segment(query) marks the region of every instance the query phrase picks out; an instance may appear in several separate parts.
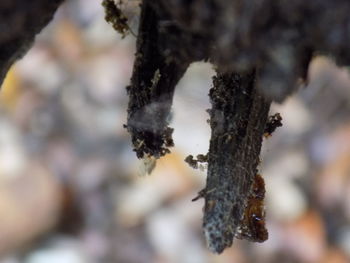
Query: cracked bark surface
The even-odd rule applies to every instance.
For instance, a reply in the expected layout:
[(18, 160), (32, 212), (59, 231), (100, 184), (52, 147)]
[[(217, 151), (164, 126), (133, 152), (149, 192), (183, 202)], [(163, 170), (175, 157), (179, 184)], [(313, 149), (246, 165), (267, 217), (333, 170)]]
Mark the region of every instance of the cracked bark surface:
[(159, 29), (160, 18), (150, 5), (145, 0), (142, 10), (137, 42), (137, 49), (135, 57), (134, 67), (130, 86), (127, 87), (129, 98), (127, 128), (131, 135), (135, 151), (138, 157), (151, 156), (158, 158), (170, 152), (168, 148), (174, 145), (171, 137), (172, 129), (168, 126), (168, 122), (175, 86), (185, 72), (189, 64), (187, 61), (180, 61), (172, 59), (163, 54), (158, 45), (161, 33)]
[(227, 71), (243, 73), (258, 67), (259, 71), (259, 88), (265, 96), (275, 101), (281, 102), (288, 96), (297, 90), (300, 79), (307, 80), (307, 71), (310, 60), (314, 54), (322, 54), (332, 56), (339, 65), (348, 65), (350, 61), (350, 54), (347, 43), (350, 39), (350, 19), (348, 15), (350, 11), (350, 6), (347, 0), (339, 0), (333, 1), (321, 0), (307, 1), (299, 0), (291, 1), (255, 0), (251, 1), (243, 0), (228, 1), (224, 0), (200, 0), (196, 1), (156, 0), (151, 3), (157, 7), (158, 12), (165, 16), (168, 24), (172, 24), (176, 27), (178, 32), (169, 37), (170, 54), (179, 54), (178, 49), (182, 50), (181, 54), (189, 56), (195, 51), (197, 58), (209, 58), (212, 63)]
[[(307, 83), (307, 73), (310, 62), (314, 54), (331, 54), (339, 64), (349, 64), (350, 55), (345, 43), (349, 40), (350, 20), (346, 14), (350, 8), (345, 0), (339, 0), (331, 2), (321, 0), (306, 2), (301, 0), (276, 2), (270, 0), (238, 1), (210, 0), (188, 1), (166, 0), (151, 1), (143, 0), (141, 7), (141, 17), (134, 68), (128, 93), (130, 97), (127, 128), (131, 135), (135, 151), (139, 158), (151, 156), (157, 158), (169, 152), (168, 147), (173, 145), (167, 119), (170, 110), (175, 87), (191, 62), (201, 60), (212, 62), (217, 71), (209, 96), (212, 103), (210, 123), (212, 132), (208, 156), (208, 172), (206, 186), (193, 201), (203, 197), (205, 201), (203, 221), (203, 229), (209, 249), (215, 253), (220, 253), (232, 244), (234, 237), (256, 242), (263, 242), (269, 237), (265, 224), (264, 198), (265, 194), (264, 180), (257, 169), (263, 136), (269, 136), (282, 123), (279, 114), (269, 119), (274, 123), (268, 123), (268, 112), (271, 101), (281, 102), (301, 85)], [(186, 160), (193, 167), (198, 167), (198, 161), (189, 156)], [(327, 25), (320, 29), (319, 24)]]
[[(261, 145), (267, 119), (270, 102), (265, 99), (258, 91), (256, 84), (256, 70), (242, 74), (226, 72), (219, 73), (213, 80), (213, 87), (210, 92), (210, 98), (212, 102), (211, 121), (212, 135), (208, 157), (208, 172), (207, 185), (203, 193), (205, 200), (203, 227), (208, 246), (214, 253), (221, 253), (224, 249), (232, 244), (234, 237), (248, 239), (254, 241), (263, 241), (267, 239), (267, 232), (264, 225), (264, 216), (263, 205), (256, 208), (261, 215), (261, 219), (254, 218), (249, 214), (245, 221), (246, 209), (252, 209), (249, 200), (253, 191), (253, 186), (256, 179)], [(139, 158), (150, 156), (158, 158), (170, 151), (166, 148), (173, 145), (167, 121), (176, 84), (182, 76), (194, 57), (178, 56), (174, 58), (164, 55), (164, 40), (162, 28), (162, 17), (156, 14), (154, 7), (144, 0), (142, 8), (137, 44), (137, 50), (131, 84), (127, 89), (129, 96), (128, 121), (126, 126), (131, 135), (135, 151)], [(258, 223), (253, 220), (259, 220), (263, 223), (260, 229)], [(254, 226), (258, 231), (253, 231)]]
[[(204, 195), (205, 201), (203, 227), (209, 249), (216, 253), (221, 253), (226, 247), (231, 246), (234, 237), (240, 237), (254, 241), (266, 241), (268, 232), (262, 233), (263, 237), (259, 237), (259, 233), (250, 233), (252, 228), (243, 221), (249, 198), (253, 190), (253, 184), (258, 173), (257, 166), (258, 166), (262, 140), (268, 115), (270, 104), (259, 92), (256, 86), (255, 71), (246, 74), (228, 73), (219, 73), (213, 79), (213, 87), (209, 94), (212, 105), (210, 112), (210, 125), (212, 130), (208, 158), (208, 172), (206, 186)], [(263, 222), (263, 217), (256, 220)]]

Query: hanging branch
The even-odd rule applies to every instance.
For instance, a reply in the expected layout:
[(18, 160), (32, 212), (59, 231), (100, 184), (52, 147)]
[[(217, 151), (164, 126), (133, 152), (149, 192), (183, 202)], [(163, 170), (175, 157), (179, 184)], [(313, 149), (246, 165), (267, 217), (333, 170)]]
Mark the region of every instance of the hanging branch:
[(1, 27), (0, 36), (0, 85), (2, 84), (7, 72), (12, 64), (26, 53), (32, 45), (35, 37), (51, 20), (55, 12), (63, 0), (33, 0), (29, 1), (17, 0), (0, 0), (0, 23)]
[(170, 57), (164, 56), (163, 52), (159, 49), (158, 43), (160, 36), (159, 28), (160, 18), (146, 0), (142, 6), (140, 23), (137, 42), (137, 51), (135, 58), (134, 67), (130, 86), (127, 87), (129, 98), (127, 128), (132, 137), (132, 141), (134, 146), (134, 150), (139, 158), (151, 156), (158, 158), (170, 152), (168, 148), (173, 146), (172, 134), (173, 130), (168, 125), (173, 96), (176, 85), (187, 69), (189, 62), (175, 60)]
[[(307, 74), (310, 62), (315, 52), (332, 55), (339, 64), (345, 65), (350, 63), (350, 55), (347, 45), (349, 41), (349, 15), (350, 7), (347, 0), (327, 1), (328, 0), (307, 1), (235, 0), (237, 1), (215, 0), (181, 1), (175, 0), (143, 0), (141, 7), (141, 18), (133, 74), (128, 88), (129, 102), (127, 128), (131, 135), (135, 151), (139, 158), (149, 157), (157, 158), (169, 152), (169, 147), (173, 145), (171, 135), (172, 129), (168, 127), (168, 119), (175, 87), (191, 62), (200, 60), (209, 61), (218, 69), (209, 95), (211, 100), (210, 121), (212, 132), (208, 155), (189, 156), (185, 159), (193, 168), (200, 168), (203, 162), (208, 162), (207, 186), (193, 199), (205, 198), (203, 228), (207, 243), (211, 251), (219, 253), (232, 244), (234, 238), (245, 239), (256, 242), (263, 242), (269, 237), (265, 225), (264, 205), (265, 189), (264, 181), (257, 169), (263, 136), (268, 138), (274, 130), (281, 125), (281, 116), (277, 114), (268, 119), (268, 113), (271, 101), (281, 102), (298, 89), (300, 83), (307, 83)], [(154, 167), (152, 161), (148, 171)]]
[[(208, 174), (206, 187), (202, 194), (205, 199), (203, 226), (205, 235), (209, 249), (216, 253), (220, 253), (227, 247), (231, 245), (234, 237), (243, 238), (260, 242), (267, 239), (267, 232), (264, 226), (264, 215), (262, 203), (265, 191), (262, 177), (258, 177), (257, 167), (259, 160), (261, 146), (270, 104), (257, 90), (254, 71), (246, 74), (228, 73), (218, 73), (213, 79), (213, 87), (210, 91), (210, 97), (212, 105), (210, 112), (210, 124), (212, 131), (208, 156)], [(244, 220), (245, 210), (248, 217)], [(248, 200), (256, 198), (256, 202)], [(253, 209), (256, 213), (250, 214)]]

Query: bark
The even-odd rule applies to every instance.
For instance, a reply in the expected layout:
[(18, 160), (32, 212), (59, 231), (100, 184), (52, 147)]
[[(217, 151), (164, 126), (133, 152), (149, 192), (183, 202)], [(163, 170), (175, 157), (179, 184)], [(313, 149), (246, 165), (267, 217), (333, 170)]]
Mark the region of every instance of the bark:
[(206, 186), (194, 200), (205, 197), (203, 228), (209, 249), (215, 253), (220, 253), (232, 244), (234, 237), (262, 243), (269, 237), (265, 225), (264, 199), (265, 193), (264, 181), (257, 169), (263, 136), (269, 136), (281, 123), (280, 114), (267, 118), (271, 101), (282, 101), (296, 90), (300, 83), (307, 83), (307, 74), (310, 61), (316, 52), (333, 56), (339, 64), (350, 64), (350, 54), (346, 45), (350, 39), (350, 19), (348, 15), (350, 8), (347, 0), (330, 1), (326, 0), (305, 1), (241, 0), (230, 1), (220, 0), (181, 1), (175, 0), (144, 0), (141, 7), (142, 11), (133, 76), (128, 91), (130, 97), (127, 128), (131, 135), (134, 147), (138, 157), (159, 157), (169, 152), (168, 147), (173, 145), (167, 119), (176, 85), (191, 62), (201, 60), (210, 61), (216, 68), (218, 73), (213, 79), (213, 87), (209, 93), (212, 104), (210, 124), (212, 131), (209, 152), (194, 159), (190, 155), (185, 160), (193, 167), (199, 167), (199, 163), (208, 159), (208, 174)]
[(135, 57), (134, 67), (130, 86), (127, 87), (129, 98), (127, 128), (132, 137), (132, 141), (134, 146), (134, 150), (139, 158), (150, 156), (158, 158), (170, 152), (169, 147), (173, 146), (173, 141), (171, 135), (173, 130), (168, 125), (169, 118), (175, 86), (185, 72), (189, 64), (188, 60), (179, 60), (165, 55), (159, 46), (159, 40), (162, 34), (159, 30), (160, 18), (147, 1), (144, 1), (142, 10), (137, 42), (137, 51)]
[(33, 0), (29, 1), (17, 0), (1, 0), (0, 3), (0, 80), (0, 85), (1, 85), (11, 65), (25, 54), (31, 46), (35, 37), (41, 30), (44, 27), (50, 22), (56, 10), (63, 0)]
[(348, 0), (315, 0), (311, 1), (297, 0), (293, 1), (255, 0), (237, 0), (233, 1), (221, 0), (205, 0), (189, 1), (167, 0), (156, 0), (152, 2), (161, 13), (167, 17), (167, 22), (176, 25), (178, 33), (172, 38), (172, 46), (175, 50), (181, 49), (183, 53), (191, 55), (191, 50), (197, 54), (199, 59), (208, 58), (221, 69), (231, 72), (243, 73), (258, 67), (259, 71), (259, 88), (265, 96), (280, 103), (299, 88), (300, 79), (307, 80), (307, 71), (310, 60), (315, 53), (328, 55), (333, 57), (339, 65), (348, 65), (350, 61), (350, 53), (347, 44), (350, 40), (350, 6)]
[(213, 252), (220, 253), (227, 247), (231, 245), (234, 237), (241, 237), (255, 241), (263, 241), (267, 239), (267, 232), (263, 224), (258, 233), (253, 229), (264, 220), (262, 211), (259, 219), (251, 225), (244, 221), (245, 210), (248, 206), (248, 202), (253, 191), (253, 185), (258, 175), (257, 167), (259, 160), (262, 140), (265, 129), (270, 103), (259, 92), (256, 85), (255, 71), (241, 75), (234, 73), (218, 73), (213, 80), (213, 87), (210, 91), (210, 97), (212, 104), (210, 124), (212, 131), (208, 159), (208, 173), (206, 187), (203, 193), (205, 200), (203, 226), (208, 246)]

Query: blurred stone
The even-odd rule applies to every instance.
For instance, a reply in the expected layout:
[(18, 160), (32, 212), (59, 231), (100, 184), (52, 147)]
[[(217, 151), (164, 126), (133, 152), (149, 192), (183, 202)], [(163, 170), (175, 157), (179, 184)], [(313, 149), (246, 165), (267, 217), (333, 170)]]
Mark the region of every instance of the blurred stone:
[(194, 183), (193, 179), (190, 175), (191, 169), (187, 167), (182, 158), (177, 153), (173, 153), (162, 158), (157, 161), (157, 165), (151, 175), (146, 177), (136, 177), (133, 184), (129, 188), (125, 187), (117, 196), (118, 203), (117, 216), (119, 219), (125, 226), (137, 224), (147, 215), (163, 203), (178, 198), (191, 191)]
[(53, 227), (59, 216), (60, 208), (60, 195), (59, 186), (57, 182), (47, 170), (40, 166), (35, 164), (25, 167), (25, 173), (19, 174), (15, 177), (11, 179), (4, 180), (0, 182), (0, 216), (1, 220), (0, 229), (0, 254), (1, 254), (28, 244), (36, 238)]
[(154, 213), (150, 216), (148, 218), (146, 227), (147, 233), (154, 248), (157, 252), (157, 254), (162, 256), (165, 262), (174, 263), (178, 262), (189, 263), (201, 263), (206, 262), (205, 256), (202, 249), (197, 240), (194, 239), (191, 229), (185, 223), (181, 217), (176, 211), (168, 209), (164, 209)]
[(321, 218), (319, 214), (315, 211), (311, 211), (306, 213), (298, 219), (285, 224), (282, 226), (284, 234), (280, 244), (282, 250), (286, 251), (290, 254), (295, 258), (301, 262), (320, 262), (324, 255), (325, 250), (327, 245), (326, 241), (326, 237), (323, 223)]
[(345, 263), (349, 262), (349, 257), (348, 257), (339, 249), (330, 247), (326, 252), (324, 256), (321, 260), (320, 263)]
[(13, 126), (11, 122), (7, 121), (4, 116), (0, 116), (0, 181), (6, 180), (12, 177), (15, 177), (24, 173), (27, 165), (27, 158), (21, 139), (21, 135), (19, 131)]
[(349, 228), (348, 226), (343, 228), (338, 237), (338, 242), (340, 247), (346, 254), (349, 259), (350, 257), (350, 226)]
[(306, 211), (307, 207), (307, 202), (305, 197), (301, 189), (291, 181), (281, 178), (275, 178), (271, 179), (265, 176), (266, 180), (266, 197), (267, 213), (274, 217), (276, 219), (290, 222), (298, 218)]
[(307, 107), (301, 100), (296, 97), (290, 97), (282, 105), (278, 104), (272, 104), (272, 112), (279, 112), (283, 119), (283, 125), (280, 129), (286, 133), (291, 134), (294, 136), (299, 135), (308, 131), (312, 127), (313, 121), (312, 117)]
[(80, 244), (76, 241), (63, 238), (59, 238), (61, 239), (56, 240), (52, 243), (46, 248), (39, 249), (30, 253), (24, 261), (24, 263), (48, 263), (46, 262), (55, 263), (89, 263), (94, 261), (89, 260), (84, 253)]

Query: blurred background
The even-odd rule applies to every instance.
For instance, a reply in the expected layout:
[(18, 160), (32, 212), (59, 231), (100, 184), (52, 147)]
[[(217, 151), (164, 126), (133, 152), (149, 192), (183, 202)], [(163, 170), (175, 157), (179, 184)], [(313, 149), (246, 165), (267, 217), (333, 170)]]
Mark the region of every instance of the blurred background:
[[(207, 263), (214, 262), (251, 263), (297, 262), (337, 263), (350, 262), (350, 80), (348, 69), (337, 68), (331, 60), (321, 57), (314, 58), (309, 72), (310, 80), (309, 85), (280, 105), (273, 105), (271, 113), (280, 112), (283, 118), (283, 126), (264, 142), (261, 169), (265, 179), (267, 192), (266, 203), (269, 240), (261, 244), (235, 240), (233, 246), (221, 255), (213, 255), (206, 248), (201, 229), (203, 200), (190, 202), (205, 185), (205, 171), (193, 170), (183, 161), (188, 154), (205, 154), (208, 150), (210, 130), (206, 121), (209, 117), (205, 110), (210, 108), (208, 93), (214, 71), (209, 64), (195, 63), (190, 68), (176, 90), (171, 127), (175, 128), (174, 136), (175, 146), (170, 154), (160, 160), (151, 176), (142, 176), (142, 164), (132, 151), (130, 138), (123, 126), (126, 121), (127, 97), (125, 87), (129, 83), (135, 49), (135, 37), (131, 35), (123, 39), (105, 22), (100, 0), (69, 0), (59, 10), (51, 24), (36, 39), (35, 44), (24, 58), (17, 62), (9, 72), (0, 94), (0, 263), (78, 263), (82, 262), (125, 263), (153, 262), (158, 263)], [(138, 1), (130, 0), (126, 10), (132, 26), (136, 32)]]

